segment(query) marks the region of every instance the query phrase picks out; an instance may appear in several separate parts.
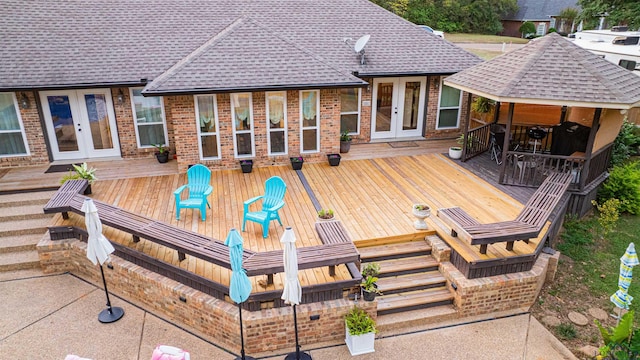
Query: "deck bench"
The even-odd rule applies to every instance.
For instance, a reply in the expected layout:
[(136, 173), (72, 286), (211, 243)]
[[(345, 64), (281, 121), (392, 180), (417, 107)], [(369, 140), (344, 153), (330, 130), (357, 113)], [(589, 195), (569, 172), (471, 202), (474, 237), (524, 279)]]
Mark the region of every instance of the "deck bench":
[(515, 220), (482, 224), (462, 209), (457, 207), (439, 209), (437, 216), (451, 228), (451, 235), (462, 239), (473, 245), (480, 245), (480, 254), (486, 254), (487, 245), (506, 241), (506, 250), (513, 251), (514, 241), (526, 241), (539, 235), (563, 195), (572, 181), (571, 173), (563, 173), (555, 172), (548, 176), (538, 189), (534, 193)]
[[(103, 224), (130, 234), (134, 243), (143, 238), (167, 247), (176, 250), (180, 261), (184, 260), (187, 254), (231, 270), (229, 255), (229, 248), (220, 241), (194, 232), (175, 227), (153, 219), (127, 211), (118, 207), (94, 200), (98, 213)], [(329, 276), (335, 276), (335, 266), (360, 261), (360, 255), (346, 234), (348, 241), (336, 243), (327, 243), (323, 245), (297, 248), (299, 269), (307, 269), (325, 266), (329, 266)], [(68, 211), (83, 215), (82, 206), (86, 197), (80, 194), (88, 184), (85, 180), (70, 180), (61, 186), (44, 208), (44, 213), (63, 213), (63, 218), (68, 219)], [(273, 283), (273, 274), (284, 271), (283, 256), (283, 251), (279, 250), (264, 252), (255, 252), (244, 248), (243, 259), (243, 266), (249, 276), (267, 275), (269, 284)], [(55, 227), (54, 232), (69, 232), (65, 227)], [(340, 225), (345, 235), (346, 230)]]
[[(332, 220), (330, 221), (322, 221), (316, 222), (315, 227), (320, 239), (323, 244), (333, 244), (348, 243), (353, 247), (353, 251), (358, 252), (350, 236), (340, 220)], [(358, 260), (354, 262), (355, 266), (359, 269), (361, 265), (361, 260), (359, 257)], [(330, 272), (335, 274), (335, 270), (330, 267)]]

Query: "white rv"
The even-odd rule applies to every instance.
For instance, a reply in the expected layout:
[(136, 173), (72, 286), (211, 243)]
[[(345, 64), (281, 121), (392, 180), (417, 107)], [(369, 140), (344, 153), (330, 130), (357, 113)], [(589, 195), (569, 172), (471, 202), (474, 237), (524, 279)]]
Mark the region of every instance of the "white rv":
[(640, 31), (627, 31), (627, 27), (614, 27), (610, 30), (589, 30), (575, 33), (575, 44), (576, 44), (594, 53), (602, 56), (607, 60), (634, 72), (635, 74), (640, 76)]

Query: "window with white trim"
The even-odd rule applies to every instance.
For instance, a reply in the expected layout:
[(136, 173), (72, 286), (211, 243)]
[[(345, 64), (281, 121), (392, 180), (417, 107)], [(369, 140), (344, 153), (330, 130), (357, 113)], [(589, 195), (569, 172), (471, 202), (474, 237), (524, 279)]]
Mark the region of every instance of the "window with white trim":
[(436, 129), (446, 129), (457, 128), (459, 127), (460, 111), (460, 107), (462, 96), (462, 92), (458, 89), (453, 88), (443, 84), (444, 77), (440, 79), (440, 90), (438, 108), (438, 116)]
[(340, 120), (340, 132), (348, 131), (351, 134), (359, 134), (360, 120), (360, 113), (361, 109), (360, 104), (361, 92), (361, 88), (345, 88), (340, 90), (341, 107)]
[(253, 112), (252, 114), (252, 97), (251, 93), (234, 93), (230, 95), (231, 101), (231, 110), (234, 145), (234, 154), (236, 158), (247, 158), (254, 157), (255, 152), (254, 141)]
[(287, 143), (287, 133), (286, 94), (285, 90), (280, 92), (266, 92), (266, 107), (268, 136), (267, 138), (269, 155), (280, 155), (287, 154), (288, 150)]
[(0, 93), (0, 157), (21, 156), (29, 155), (26, 136), (19, 110), (17, 99), (14, 93)]
[(217, 103), (216, 95), (195, 95), (196, 115), (196, 126), (198, 130), (199, 146), (200, 159), (205, 160), (213, 160), (220, 159), (220, 143), (218, 122)]
[(301, 130), (301, 153), (309, 153), (318, 152), (320, 148), (320, 109), (319, 90), (304, 90), (300, 92), (300, 108)]
[(141, 94), (142, 88), (131, 88), (130, 93), (131, 97), (137, 142), (139, 148), (149, 148), (155, 145), (168, 145), (167, 137), (168, 138), (166, 126), (165, 115), (162, 97), (146, 97)]

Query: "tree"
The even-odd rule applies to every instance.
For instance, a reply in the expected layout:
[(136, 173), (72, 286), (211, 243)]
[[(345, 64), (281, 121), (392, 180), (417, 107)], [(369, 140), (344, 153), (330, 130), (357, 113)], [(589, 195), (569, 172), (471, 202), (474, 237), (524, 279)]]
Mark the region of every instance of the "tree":
[(640, 3), (636, 0), (579, 0), (578, 3), (582, 9), (578, 18), (584, 21), (587, 28), (595, 28), (597, 25), (601, 16), (606, 16), (607, 22), (612, 25), (627, 25), (632, 29), (640, 29)]
[(569, 7), (560, 11), (559, 15), (557, 16), (561, 19), (561, 23), (560, 30), (562, 33), (564, 31), (564, 27), (565, 21), (571, 24), (570, 31), (568, 32), (573, 33), (575, 30), (575, 21), (578, 17), (580, 12), (577, 8)]
[(519, 27), (518, 31), (522, 34), (522, 37), (526, 37), (530, 34), (535, 34), (536, 32), (536, 27), (534, 23), (532, 22), (526, 21)]

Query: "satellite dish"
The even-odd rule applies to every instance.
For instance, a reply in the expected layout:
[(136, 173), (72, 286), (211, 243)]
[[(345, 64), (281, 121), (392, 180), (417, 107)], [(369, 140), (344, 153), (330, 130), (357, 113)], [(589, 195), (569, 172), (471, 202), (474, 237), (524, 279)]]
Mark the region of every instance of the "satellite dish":
[(356, 41), (354, 48), (354, 49), (356, 53), (360, 53), (362, 51), (369, 40), (370, 39), (370, 35), (365, 35), (361, 37)]

